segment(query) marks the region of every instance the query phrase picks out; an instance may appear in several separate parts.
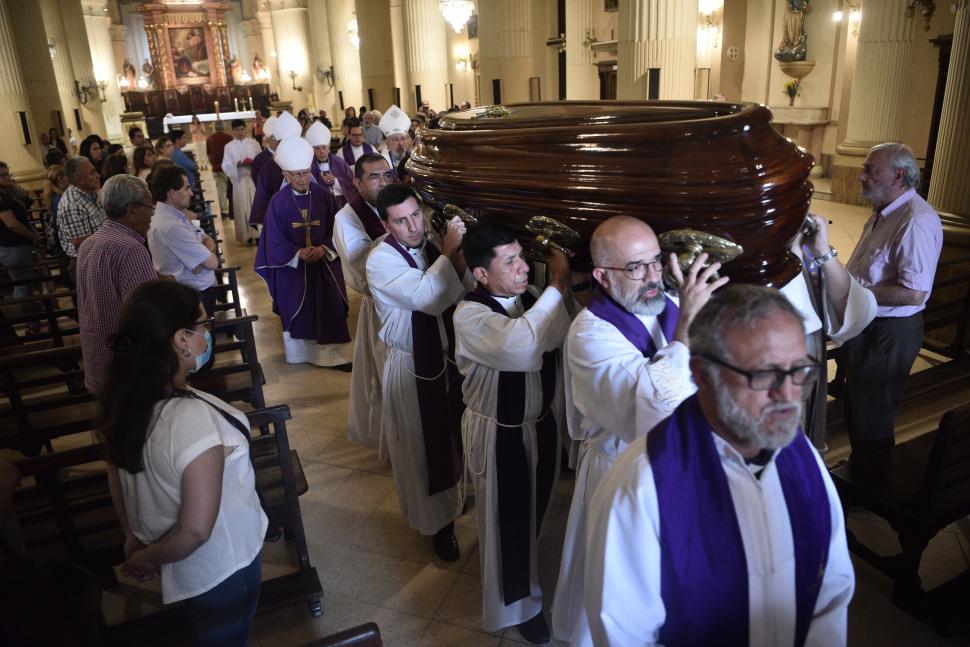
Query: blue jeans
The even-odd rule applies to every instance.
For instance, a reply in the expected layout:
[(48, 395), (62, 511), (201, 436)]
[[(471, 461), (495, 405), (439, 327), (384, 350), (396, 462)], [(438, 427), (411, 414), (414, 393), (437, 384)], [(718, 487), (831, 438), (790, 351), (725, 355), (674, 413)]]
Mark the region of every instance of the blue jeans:
[(248, 644), (249, 636), (259, 597), (261, 581), (261, 559), (258, 555), (251, 564), (235, 572), (213, 589), (185, 601), (193, 624), (193, 645), (200, 647), (243, 647)]
[[(10, 247), (0, 246), (0, 266), (6, 269), (12, 281), (28, 280), (34, 278), (35, 274), (34, 269), (30, 266), (33, 262), (31, 244)], [(31, 296), (33, 289), (31, 284), (15, 285), (13, 294), (14, 298), (21, 298)], [(17, 269), (10, 269), (18, 266), (29, 266)]]

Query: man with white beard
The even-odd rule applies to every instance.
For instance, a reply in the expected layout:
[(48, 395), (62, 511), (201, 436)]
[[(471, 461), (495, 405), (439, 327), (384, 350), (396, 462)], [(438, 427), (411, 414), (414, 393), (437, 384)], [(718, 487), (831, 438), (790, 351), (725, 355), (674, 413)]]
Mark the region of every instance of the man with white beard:
[(395, 105), (391, 105), (381, 119), (379, 125), (386, 139), (381, 149), (381, 153), (388, 161), (392, 169), (396, 169), (408, 152), (410, 117)]
[(575, 318), (566, 341), (564, 376), (569, 434), (581, 442), (576, 469), (575, 487), (568, 519), (559, 576), (552, 609), (553, 633), (558, 640), (569, 642), (577, 625), (582, 625), (583, 571), (588, 501), (599, 482), (629, 443), (668, 416), (682, 401), (694, 392), (688, 367), (687, 329), (692, 318), (715, 290), (728, 281), (726, 277), (710, 281), (719, 263), (700, 271), (708, 256), (702, 254), (684, 277), (675, 261), (672, 270), (681, 283), (679, 298), (665, 296), (662, 283), (662, 256), (657, 236), (645, 222), (628, 216), (615, 216), (599, 225), (591, 238), (594, 288), (587, 307)]
[(588, 546), (585, 570), (585, 612), (590, 626), (577, 631), (575, 646), (613, 646), (662, 644), (672, 647), (696, 645), (846, 645), (847, 609), (854, 589), (854, 573), (848, 553), (841, 504), (823, 461), (799, 428), (805, 393), (819, 374), (819, 359), (807, 356), (801, 316), (781, 292), (768, 288), (738, 284), (718, 293), (699, 311), (689, 329), (690, 367), (698, 391), (647, 435), (636, 439), (598, 486), (590, 506)]

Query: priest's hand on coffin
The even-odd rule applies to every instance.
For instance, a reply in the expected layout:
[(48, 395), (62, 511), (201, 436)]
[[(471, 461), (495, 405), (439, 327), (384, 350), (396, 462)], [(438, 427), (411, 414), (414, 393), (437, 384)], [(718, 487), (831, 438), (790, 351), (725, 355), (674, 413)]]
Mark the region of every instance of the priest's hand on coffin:
[(814, 230), (810, 233), (803, 233), (802, 238), (804, 244), (808, 245), (814, 257), (818, 257), (827, 254), (830, 249), (830, 245), (828, 225), (827, 219), (815, 214), (809, 214), (806, 219), (805, 227), (803, 227), (803, 232), (810, 227)]
[(570, 269), (568, 256), (559, 249), (555, 247), (549, 246), (546, 259), (549, 275), (548, 284), (563, 293), (570, 286)]
[[(715, 262), (706, 268), (703, 267), (709, 257), (705, 251), (695, 259), (685, 276), (680, 267), (677, 255), (671, 252), (669, 260), (671, 270), (679, 285), (678, 293), (679, 299), (679, 318), (673, 339), (688, 346), (688, 329), (694, 317), (707, 302), (710, 298), (713, 292), (728, 282), (728, 277), (723, 276), (714, 280), (713, 277), (721, 266), (720, 262)], [(663, 290), (662, 283), (659, 289)]]
[(466, 230), (466, 224), (457, 216), (451, 219), (447, 222), (442, 244), (442, 254), (451, 258), (455, 256), (460, 248), (462, 240)]

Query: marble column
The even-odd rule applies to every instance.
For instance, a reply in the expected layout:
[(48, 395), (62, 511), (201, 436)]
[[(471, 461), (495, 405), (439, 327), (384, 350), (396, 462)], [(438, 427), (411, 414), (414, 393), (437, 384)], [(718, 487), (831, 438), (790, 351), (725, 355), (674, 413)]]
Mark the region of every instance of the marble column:
[[(363, 96), (369, 108), (384, 111), (393, 103), (394, 71), (393, 58), (393, 42), (390, 18), (390, 8), (388, 0), (356, 0), (356, 4), (361, 50), (360, 60)], [(373, 102), (370, 98), (369, 90), (373, 91)]]
[(337, 117), (337, 102), (335, 86), (335, 80), (332, 75), (328, 78), (324, 73), (331, 70), (333, 63), (329, 27), (325, 0), (309, 0), (308, 4), (310, 25), (312, 62), (315, 78), (313, 99), (315, 108), (325, 110), (330, 120), (339, 126), (339, 121)]
[[(55, 12), (59, 10), (70, 58), (72, 76), (71, 80), (72, 90), (75, 79), (80, 85), (93, 84), (97, 81), (85, 19), (80, 0), (65, 0), (61, 2), (55, 2)], [(108, 135), (100, 97), (90, 96), (86, 103), (79, 103), (80, 114), (82, 123), (82, 132), (76, 133), (78, 142), (90, 134)], [(105, 44), (110, 48), (110, 42)], [(105, 33), (105, 40), (109, 39)]]
[[(291, 100), (294, 114), (307, 105), (306, 95), (312, 95), (314, 82), (310, 58), (310, 38), (308, 9), (306, 0), (276, 0), (269, 3), (271, 14), (274, 38), (276, 43), (277, 65), (280, 73), (279, 84), (281, 91), (281, 100)], [(291, 71), (296, 73), (295, 79), (290, 77)]]
[(970, 0), (961, 0), (958, 5), (953, 32), (952, 46), (932, 172), (928, 200), (941, 214), (947, 220), (960, 225), (965, 229), (970, 228), (970, 191), (967, 187), (967, 181), (970, 176), (970, 124), (966, 116), (970, 111)]
[(529, 87), (529, 77), (536, 76), (533, 58), (532, 0), (494, 0), (479, 4), (479, 47), (482, 102), (487, 105), (495, 102), (493, 83), (495, 79), (500, 79), (501, 103), (527, 102), (530, 98)]
[(51, 57), (46, 38), (42, 15), (39, 5), (35, 3), (7, 2), (11, 24), (18, 26), (14, 32), (14, 40), (18, 55), (20, 77), (23, 83), (30, 109), (29, 116), (33, 146), (39, 146), (41, 133), (45, 133), (52, 127), (60, 126), (55, 113), (62, 110)]
[(909, 70), (912, 56), (915, 20), (906, 16), (905, 0), (866, 3), (860, 26), (848, 113), (845, 140), (838, 144), (832, 170), (832, 196), (834, 200), (861, 205), (868, 204), (862, 198), (857, 178), (864, 158), (873, 145), (889, 141), (898, 141), (902, 138), (903, 107), (907, 90), (908, 74), (900, 71)]
[(261, 10), (257, 12), (257, 20), (259, 24), (261, 33), (262, 47), (259, 51), (262, 52), (261, 58), (265, 67), (271, 77), (264, 82), (268, 83), (271, 91), (281, 92), (280, 84), (281, 80), (279, 72), (278, 60), (278, 56), (270, 12)]
[[(331, 53), (336, 77), (335, 91), (343, 98), (344, 107), (358, 107), (364, 103), (365, 96), (362, 91), (360, 52), (352, 43), (348, 35), (348, 26), (355, 18), (355, 0), (329, 0), (326, 4)], [(337, 128), (343, 119), (343, 110), (338, 110), (331, 119)]]
[[(117, 70), (114, 76), (119, 77), (123, 77), (123, 62), (127, 59), (127, 54), (125, 44), (125, 39), (127, 28), (125, 25), (112, 22), (109, 26), (109, 30), (113, 55)], [(140, 63), (137, 61), (129, 61), (136, 69), (140, 69)]]
[(83, 6), (85, 30), (88, 38), (96, 83), (104, 81), (107, 85), (104, 93), (107, 101), (101, 102), (101, 93), (98, 89), (97, 97), (90, 100), (88, 105), (99, 104), (105, 125), (104, 135), (114, 143), (127, 143), (127, 135), (122, 133), (120, 116), (124, 111), (124, 103), (116, 80), (121, 71), (121, 64), (115, 60), (110, 30), (111, 22), (105, 0), (86, 0)]
[(599, 100), (599, 85), (598, 70), (594, 63), (593, 52), (585, 42), (588, 36), (602, 40), (606, 39), (603, 34), (593, 34), (593, 8), (591, 3), (586, 0), (566, 0), (566, 97), (570, 100)]
[[(447, 68), (449, 58), (446, 43), (446, 28), (449, 28), (438, 9), (438, 2), (434, 0), (404, 0), (403, 5), (405, 45), (406, 49), (407, 73), (410, 82), (407, 88), (402, 88), (402, 100), (406, 105), (401, 106), (406, 112), (413, 112), (418, 108), (415, 87), (420, 84), (422, 100), (427, 100), (435, 111), (446, 109), (445, 85), (448, 79)], [(480, 3), (480, 10), (489, 3)]]
[(618, 18), (617, 99), (647, 99), (649, 95), (649, 70), (660, 69), (658, 99), (675, 100), (693, 99), (695, 71), (698, 8), (696, 0), (620, 0)]
[[(400, 89), (401, 95), (401, 104), (407, 104), (405, 100), (410, 84), (407, 62), (407, 52), (405, 38), (405, 25), (403, 5), (403, 0), (390, 0), (390, 15), (393, 50), (394, 78), (394, 86)], [(408, 106), (399, 106), (406, 110)]]
[[(31, 120), (31, 106), (28, 96), (28, 92), (20, 73), (22, 69), (14, 38), (12, 15), (7, 2), (0, 2), (0, 58), (4, 63), (0, 68), (0, 131), (6, 134), (0, 141), (0, 158), (10, 166), (10, 170), (19, 178), (25, 175), (36, 175), (42, 168), (39, 149), (35, 143), (40, 140)], [(21, 125), (19, 115), (20, 111), (26, 114), (31, 137), (34, 143), (28, 146), (23, 143)]]
[(240, 21), (241, 32), (245, 43), (246, 50), (249, 54), (249, 60), (241, 60), (242, 69), (249, 73), (254, 82), (257, 82), (253, 75), (252, 62), (257, 53), (265, 64), (268, 55), (265, 51), (262, 39), (262, 34), (258, 18), (251, 18)]
[[(65, 144), (68, 144), (67, 129), (71, 129), (76, 136), (79, 131), (74, 114), (75, 108), (80, 112), (80, 105), (74, 89), (74, 72), (71, 60), (71, 53), (67, 43), (66, 32), (57, 0), (41, 0), (39, 4), (44, 22), (47, 39), (54, 44), (55, 53), (52, 59), (54, 78), (63, 112), (63, 132)], [(84, 138), (79, 136), (78, 141)]]

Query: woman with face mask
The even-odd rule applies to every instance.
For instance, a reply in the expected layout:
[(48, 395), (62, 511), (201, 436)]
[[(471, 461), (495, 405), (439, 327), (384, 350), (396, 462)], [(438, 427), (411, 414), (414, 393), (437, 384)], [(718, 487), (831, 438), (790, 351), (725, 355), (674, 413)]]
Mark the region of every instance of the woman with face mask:
[(135, 288), (122, 308), (118, 332), (113, 341), (113, 355), (99, 393), (99, 430), (107, 446), (109, 484), (115, 509), (125, 535), (123, 573), (142, 582), (160, 576), (164, 603), (183, 601), (190, 613), (196, 645), (246, 645), (259, 594), (261, 575), (260, 552), (268, 522), (258, 500), (248, 441), (249, 426), (245, 415), (219, 399), (188, 386), (189, 376), (207, 362), (212, 352), (211, 323), (194, 288), (171, 281), (152, 281)]

